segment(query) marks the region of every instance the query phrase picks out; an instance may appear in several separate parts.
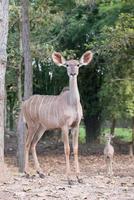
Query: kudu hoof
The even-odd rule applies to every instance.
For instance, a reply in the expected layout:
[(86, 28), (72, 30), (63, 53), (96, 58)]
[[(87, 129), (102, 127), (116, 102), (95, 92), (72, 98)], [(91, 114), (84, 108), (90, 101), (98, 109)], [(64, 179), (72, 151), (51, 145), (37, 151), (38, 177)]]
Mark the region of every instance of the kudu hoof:
[(78, 183), (84, 184), (82, 183), (84, 183), (83, 179), (77, 177)]
[(68, 183), (69, 185), (73, 185), (74, 184), (73, 180), (68, 179)]
[(30, 174), (26, 172), (24, 172), (24, 177), (28, 179), (30, 178)]
[(30, 177), (33, 179), (37, 176), (35, 174)]
[(45, 179), (45, 177), (44, 173), (37, 171), (37, 173), (39, 176), (39, 177), (43, 179), (44, 177)]

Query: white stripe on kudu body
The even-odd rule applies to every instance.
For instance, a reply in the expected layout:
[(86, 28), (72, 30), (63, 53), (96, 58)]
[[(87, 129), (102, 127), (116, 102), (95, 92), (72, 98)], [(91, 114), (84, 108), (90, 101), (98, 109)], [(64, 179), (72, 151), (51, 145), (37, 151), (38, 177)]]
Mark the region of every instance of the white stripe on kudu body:
[(78, 140), (79, 126), (82, 116), (82, 108), (80, 102), (80, 98), (77, 83), (77, 76), (79, 72), (79, 67), (86, 65), (90, 63), (92, 59), (92, 55), (91, 51), (86, 51), (83, 55), (80, 60), (81, 61), (76, 60), (72, 60), (66, 61), (60, 53), (56, 52), (52, 53), (52, 58), (55, 64), (66, 67), (69, 78), (69, 89), (61, 92), (61, 94), (56, 96), (48, 95), (34, 95), (24, 102), (22, 108), (22, 112), (26, 122), (27, 126), (27, 133), (25, 153), (25, 172), (28, 176), (28, 171), (29, 166), (28, 162), (29, 158), (29, 152), (31, 148), (35, 164), (35, 167), (41, 178), (43, 176), (37, 157), (36, 150), (36, 146), (39, 140), (45, 131), (49, 129), (54, 129), (58, 128), (62, 130), (64, 141), (64, 148), (66, 160), (66, 170), (69, 183), (71, 183), (70, 177), (70, 164), (69, 159), (70, 153), (69, 138), (69, 130), (70, 128), (73, 135), (73, 140), (72, 142), (73, 146), (75, 166), (76, 174), (78, 181), (80, 181), (79, 176), (78, 150)]

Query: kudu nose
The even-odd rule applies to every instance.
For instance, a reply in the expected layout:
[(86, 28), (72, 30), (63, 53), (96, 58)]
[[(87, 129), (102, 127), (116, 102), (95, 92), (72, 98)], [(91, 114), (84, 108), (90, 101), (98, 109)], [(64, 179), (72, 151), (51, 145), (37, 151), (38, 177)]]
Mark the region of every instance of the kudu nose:
[(72, 73), (69, 75), (74, 76), (76, 75), (76, 73)]

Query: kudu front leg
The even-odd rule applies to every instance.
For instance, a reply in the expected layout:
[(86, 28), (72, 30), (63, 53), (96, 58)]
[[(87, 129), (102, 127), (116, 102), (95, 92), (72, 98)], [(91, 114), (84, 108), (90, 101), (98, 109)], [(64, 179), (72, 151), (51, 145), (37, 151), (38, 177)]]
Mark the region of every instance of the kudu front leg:
[(72, 133), (73, 141), (72, 140), (73, 146), (74, 158), (75, 170), (77, 179), (79, 183), (82, 183), (83, 181), (80, 177), (80, 171), (78, 157), (78, 141), (79, 131), (79, 127), (78, 126), (72, 129)]
[(109, 163), (110, 167), (110, 176), (113, 176), (113, 161), (111, 157), (110, 159), (110, 165)]
[(67, 129), (66, 127), (62, 129), (63, 134), (64, 148), (66, 163), (66, 171), (67, 179), (70, 186), (72, 184), (72, 180), (70, 178), (70, 152), (69, 137), (69, 132), (68, 127)]
[(111, 164), (112, 164), (110, 159), (111, 158), (107, 157), (105, 159), (107, 171), (107, 176), (111, 176), (112, 174), (112, 168)]

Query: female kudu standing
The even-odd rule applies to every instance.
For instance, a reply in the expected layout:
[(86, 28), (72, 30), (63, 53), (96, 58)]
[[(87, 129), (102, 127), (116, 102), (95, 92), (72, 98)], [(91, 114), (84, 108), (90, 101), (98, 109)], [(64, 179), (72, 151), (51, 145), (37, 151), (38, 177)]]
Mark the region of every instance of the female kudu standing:
[(66, 160), (66, 170), (67, 174), (68, 182), (71, 183), (70, 176), (70, 165), (69, 158), (70, 154), (69, 135), (69, 130), (70, 128), (73, 137), (72, 141), (73, 145), (74, 159), (75, 164), (76, 176), (80, 183), (79, 174), (78, 151), (78, 142), (79, 126), (82, 116), (82, 110), (77, 82), (77, 77), (79, 72), (79, 68), (84, 65), (88, 65), (92, 59), (92, 55), (91, 51), (87, 51), (81, 57), (80, 61), (76, 60), (70, 60), (66, 61), (60, 53), (56, 52), (52, 53), (52, 58), (55, 64), (59, 66), (63, 66), (67, 69), (67, 73), (69, 77), (69, 90), (63, 92), (59, 95), (55, 96), (49, 95), (34, 95), (24, 102), (22, 108), (23, 115), (25, 119), (27, 126), (27, 134), (25, 152), (25, 173), (28, 174), (28, 170), (29, 166), (28, 167), (29, 153), (30, 149), (31, 149), (34, 160), (36, 170), (40, 177), (43, 177), (43, 174), (39, 164), (36, 152), (36, 146), (41, 137), (46, 130), (60, 128), (63, 134), (64, 142), (64, 148)]

